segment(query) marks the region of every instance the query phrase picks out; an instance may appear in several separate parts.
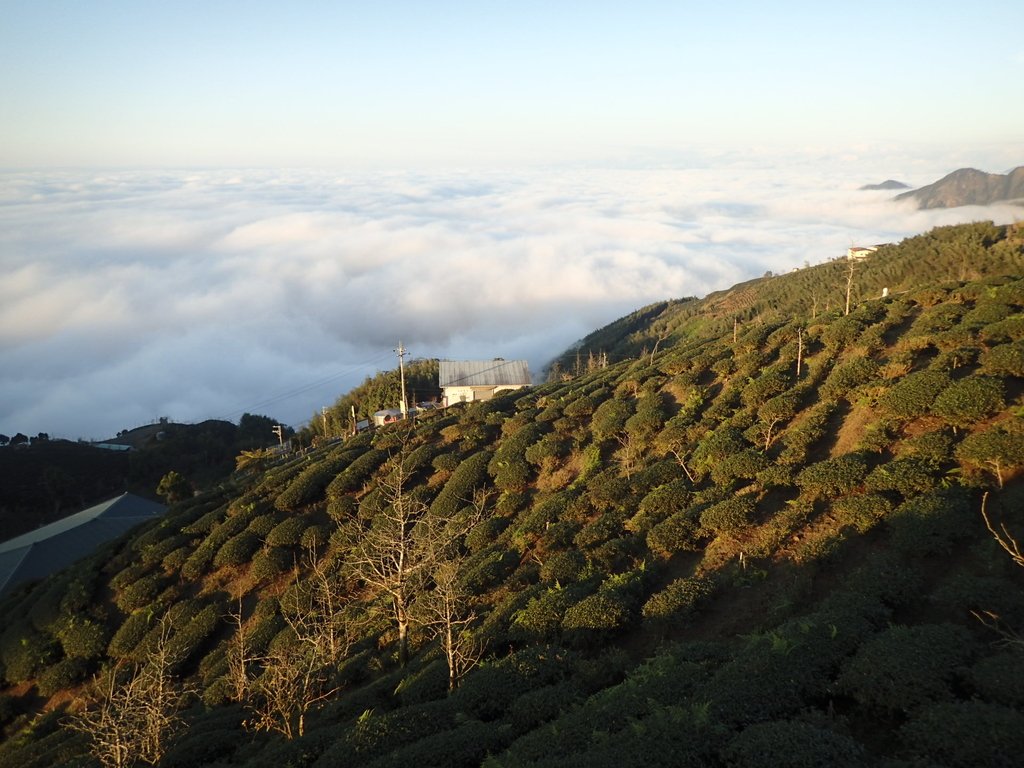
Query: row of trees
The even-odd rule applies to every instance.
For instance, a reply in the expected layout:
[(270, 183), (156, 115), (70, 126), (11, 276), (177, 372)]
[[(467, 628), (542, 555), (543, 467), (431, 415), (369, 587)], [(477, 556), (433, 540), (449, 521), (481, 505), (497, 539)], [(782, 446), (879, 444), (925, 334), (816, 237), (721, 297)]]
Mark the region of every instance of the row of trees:
[[(404, 446), (387, 462), (376, 503), (352, 519), (338, 519), (336, 531), (353, 545), (345, 558), (308, 548), (280, 600), (280, 614), (292, 638), (258, 651), (252, 646), (241, 605), (227, 617), (235, 629), (227, 655), (229, 695), (252, 712), (245, 724), (254, 730), (278, 732), (288, 740), (305, 735), (307, 713), (341, 688), (339, 669), (375, 617), (365, 607), (376, 604), (389, 616), (396, 632), (399, 665), (409, 662), (409, 628), (419, 624), (437, 641), (447, 665), (449, 690), (454, 690), (485, 649), (472, 630), (476, 617), (469, 591), (460, 577), (464, 561), (464, 536), (483, 519), (492, 494), (479, 487), (450, 515), (434, 510), (409, 490), (409, 453)], [(98, 674), (93, 683), (91, 704), (71, 720), (72, 727), (88, 736), (93, 756), (104, 766), (123, 768), (139, 760), (156, 765), (180, 720), (177, 713), (193, 692), (180, 684), (172, 672), (182, 660), (168, 614), (161, 618), (159, 636), (142, 663), (119, 664)]]

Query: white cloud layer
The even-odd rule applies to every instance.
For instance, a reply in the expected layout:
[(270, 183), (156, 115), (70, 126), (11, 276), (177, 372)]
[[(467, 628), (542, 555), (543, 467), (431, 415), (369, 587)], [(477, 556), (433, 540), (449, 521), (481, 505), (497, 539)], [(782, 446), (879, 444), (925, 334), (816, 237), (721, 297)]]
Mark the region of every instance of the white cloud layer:
[[(296, 425), (374, 371), (393, 367), (399, 339), (415, 357), (527, 358), (534, 372), (584, 334), (654, 300), (706, 293), (762, 273), (835, 258), (851, 244), (895, 240), (940, 224), (985, 218), (1010, 221), (1020, 210), (1009, 207), (920, 212), (890, 202), (891, 193), (857, 192), (857, 187), (895, 174), (858, 169), (856, 177), (817, 166), (755, 168), (727, 164), (717, 169), (343, 175), (329, 172), (19, 172), (0, 175), (0, 431), (98, 438), (166, 416), (185, 422), (261, 411)], [(921, 185), (952, 169), (945, 166), (905, 181)]]

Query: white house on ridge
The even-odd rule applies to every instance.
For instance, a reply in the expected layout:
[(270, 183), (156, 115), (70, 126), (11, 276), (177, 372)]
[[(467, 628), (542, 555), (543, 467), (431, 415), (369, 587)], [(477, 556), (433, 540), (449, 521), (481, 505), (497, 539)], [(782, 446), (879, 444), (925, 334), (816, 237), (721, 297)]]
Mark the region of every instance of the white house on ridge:
[(446, 406), (461, 402), (469, 402), (489, 399), (499, 392), (518, 389), (532, 384), (527, 362), (523, 360), (507, 361), (501, 358), (486, 361), (439, 361), (439, 385), (442, 391), (442, 404)]

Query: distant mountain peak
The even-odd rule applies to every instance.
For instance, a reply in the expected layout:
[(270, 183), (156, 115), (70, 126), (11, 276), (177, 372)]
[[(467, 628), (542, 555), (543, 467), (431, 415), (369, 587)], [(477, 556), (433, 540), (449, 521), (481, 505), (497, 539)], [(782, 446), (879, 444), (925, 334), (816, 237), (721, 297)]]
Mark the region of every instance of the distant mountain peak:
[(925, 187), (897, 195), (894, 200), (914, 200), (921, 209), (957, 207), (967, 205), (987, 205), (998, 202), (1024, 200), (1024, 166), (1020, 166), (1005, 174), (992, 174), (972, 168), (962, 168)]
[(866, 191), (889, 190), (904, 189), (908, 189), (911, 187), (907, 184), (893, 179), (888, 179), (880, 183), (864, 185), (859, 188), (859, 190)]

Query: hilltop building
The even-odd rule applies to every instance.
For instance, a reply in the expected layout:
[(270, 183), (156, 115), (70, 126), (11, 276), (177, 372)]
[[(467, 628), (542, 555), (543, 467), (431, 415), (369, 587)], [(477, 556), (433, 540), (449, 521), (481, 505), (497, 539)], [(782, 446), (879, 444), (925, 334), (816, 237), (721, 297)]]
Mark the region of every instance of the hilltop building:
[(875, 244), (877, 245), (865, 246), (851, 246), (847, 251), (847, 259), (850, 261), (860, 261), (867, 258), (885, 244)]
[(439, 361), (439, 385), (442, 391), (442, 404), (446, 406), (461, 402), (469, 402), (489, 399), (499, 392), (523, 388), (532, 383), (526, 360), (508, 361), (501, 358), (485, 361)]

